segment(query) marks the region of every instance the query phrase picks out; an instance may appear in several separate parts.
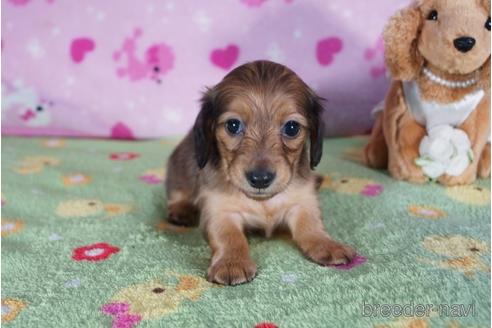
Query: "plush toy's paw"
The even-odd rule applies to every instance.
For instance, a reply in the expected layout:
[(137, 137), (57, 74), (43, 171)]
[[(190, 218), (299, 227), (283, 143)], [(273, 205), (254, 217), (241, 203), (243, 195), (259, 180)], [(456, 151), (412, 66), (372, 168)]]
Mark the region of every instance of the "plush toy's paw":
[(491, 172), (491, 150), (490, 143), (485, 146), (485, 147), (482, 153), (478, 166), (478, 176), (481, 178), (486, 178), (490, 176)]
[(326, 238), (314, 243), (313, 242), (313, 246), (306, 250), (306, 256), (313, 261), (321, 265), (333, 265), (346, 264), (352, 261), (352, 260), (356, 255), (356, 251), (351, 247), (330, 239)]
[(389, 169), (390, 174), (396, 179), (418, 184), (422, 184), (428, 181), (428, 178), (425, 176), (420, 168), (410, 164), (403, 164), (399, 165), (395, 164), (390, 164)]
[(220, 259), (209, 268), (207, 276), (208, 281), (220, 284), (227, 285), (235, 285), (245, 283), (251, 281), (255, 277), (256, 271), (256, 264), (250, 259), (243, 259), (223, 258), (225, 259)]
[(454, 176), (444, 175), (440, 177), (439, 176), (438, 182), (446, 186), (449, 186), (464, 185), (473, 183), (476, 180), (477, 176), (477, 170), (476, 165), (470, 165), (462, 174), (458, 176)]
[(379, 169), (386, 169), (388, 162), (388, 156), (387, 152), (386, 145), (382, 146), (378, 143), (371, 141), (365, 146), (364, 151), (364, 160), (367, 165), (372, 168)]

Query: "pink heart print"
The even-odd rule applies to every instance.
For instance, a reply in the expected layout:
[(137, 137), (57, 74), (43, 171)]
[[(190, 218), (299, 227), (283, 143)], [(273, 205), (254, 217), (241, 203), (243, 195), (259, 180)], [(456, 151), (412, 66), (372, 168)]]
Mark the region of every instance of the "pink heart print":
[(229, 44), (226, 48), (213, 50), (210, 56), (211, 62), (215, 65), (226, 70), (230, 69), (234, 64), (238, 58), (239, 54), (239, 47), (233, 44)]
[(244, 4), (250, 7), (258, 7), (262, 5), (267, 0), (241, 0)]
[(327, 66), (332, 63), (336, 54), (341, 52), (343, 48), (343, 42), (340, 38), (336, 37), (329, 37), (318, 41), (316, 49), (316, 54), (318, 62), (323, 66)]
[(112, 126), (111, 131), (111, 138), (114, 139), (118, 139), (131, 140), (135, 139), (134, 135), (132, 131), (128, 126), (121, 122), (117, 122), (116, 124)]
[(364, 53), (364, 57), (367, 61), (371, 61), (372, 60), (379, 54), (383, 54), (384, 52), (384, 41), (382, 37), (379, 37), (376, 41), (374, 45), (374, 47), (370, 47), (366, 49)]
[(371, 67), (370, 74), (373, 79), (377, 79), (385, 75), (386, 71), (386, 68), (383, 63), (383, 65)]
[(27, 4), (30, 0), (8, 0), (14, 5), (19, 6)]
[(71, 56), (72, 60), (76, 63), (79, 63), (83, 61), (87, 53), (92, 52), (95, 48), (95, 43), (92, 39), (84, 37), (80, 37), (82, 38), (77, 38), (73, 40), (72, 41), (70, 51)]

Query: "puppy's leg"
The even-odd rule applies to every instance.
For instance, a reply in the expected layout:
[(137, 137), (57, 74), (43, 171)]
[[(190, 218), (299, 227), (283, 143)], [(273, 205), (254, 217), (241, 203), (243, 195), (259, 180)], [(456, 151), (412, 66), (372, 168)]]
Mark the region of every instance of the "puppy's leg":
[(224, 216), (211, 218), (207, 223), (205, 227), (205, 233), (212, 250), (212, 260), (208, 270), (207, 279), (212, 282), (227, 285), (235, 285), (251, 281), (254, 277), (256, 273), (256, 265), (251, 259), (249, 254), (248, 243), (241, 226), (237, 219), (234, 215), (226, 215)]
[(170, 193), (168, 200), (168, 221), (173, 224), (177, 225), (188, 226), (194, 226), (198, 224), (199, 212), (198, 208), (191, 201), (191, 195), (186, 195), (186, 191), (175, 190)]
[(490, 176), (491, 170), (491, 147), (490, 143), (487, 143), (481, 155), (481, 157), (478, 165), (478, 173), (479, 177), (484, 178), (486, 178)]
[(388, 151), (382, 128), (382, 123), (383, 115), (379, 114), (376, 119), (374, 126), (371, 133), (370, 139), (368, 143), (364, 149), (364, 155), (365, 163), (369, 166), (376, 169), (383, 169), (387, 168), (388, 162)]
[(197, 207), (194, 203), (194, 198), (197, 188), (197, 184), (198, 170), (192, 154), (193, 145), (191, 135), (188, 135), (176, 149), (171, 156), (167, 167), (166, 182), (166, 186), (168, 213), (168, 221), (172, 224), (189, 226), (197, 224), (199, 216), (199, 211)]
[(321, 218), (321, 213), (319, 209), (307, 207), (298, 206), (290, 211), (286, 219), (293, 238), (303, 253), (311, 260), (321, 265), (330, 265), (345, 264), (350, 262), (354, 258), (356, 254), (355, 250), (351, 247), (338, 242), (332, 239), (324, 229)]

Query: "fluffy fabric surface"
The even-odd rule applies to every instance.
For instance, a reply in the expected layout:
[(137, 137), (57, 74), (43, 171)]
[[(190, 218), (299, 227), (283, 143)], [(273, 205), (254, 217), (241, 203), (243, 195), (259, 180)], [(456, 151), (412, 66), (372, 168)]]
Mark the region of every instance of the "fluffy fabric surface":
[(219, 287), (204, 280), (210, 257), (210, 250), (197, 229), (171, 226), (164, 221), (166, 210), (163, 194), (164, 163), (177, 140), (138, 142), (2, 138), (2, 322), (7, 327), (304, 327), (451, 327), (489, 326), (490, 317), (490, 181), (482, 180), (471, 186), (447, 188), (434, 184), (419, 186), (393, 180), (387, 174), (364, 167), (355, 160), (366, 140), (361, 138), (328, 140), (325, 145), (325, 156), (318, 170), (325, 177), (319, 194), (327, 228), (331, 235), (354, 246), (360, 254), (352, 264), (340, 267), (321, 267), (306, 260), (285, 235), (269, 239), (250, 237), (251, 253), (258, 266), (258, 275), (252, 283), (233, 287)]

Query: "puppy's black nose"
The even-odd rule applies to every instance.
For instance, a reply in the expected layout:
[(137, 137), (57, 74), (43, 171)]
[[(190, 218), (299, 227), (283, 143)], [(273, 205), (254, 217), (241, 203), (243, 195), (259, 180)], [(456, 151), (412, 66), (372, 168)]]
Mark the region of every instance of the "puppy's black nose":
[(250, 171), (246, 173), (246, 177), (250, 185), (254, 188), (260, 189), (264, 189), (268, 187), (272, 183), (275, 178), (275, 173), (265, 170), (253, 170), (255, 171)]
[(461, 52), (465, 53), (471, 50), (474, 46), (476, 42), (476, 41), (474, 38), (470, 37), (461, 37), (454, 40), (454, 44), (455, 48)]

